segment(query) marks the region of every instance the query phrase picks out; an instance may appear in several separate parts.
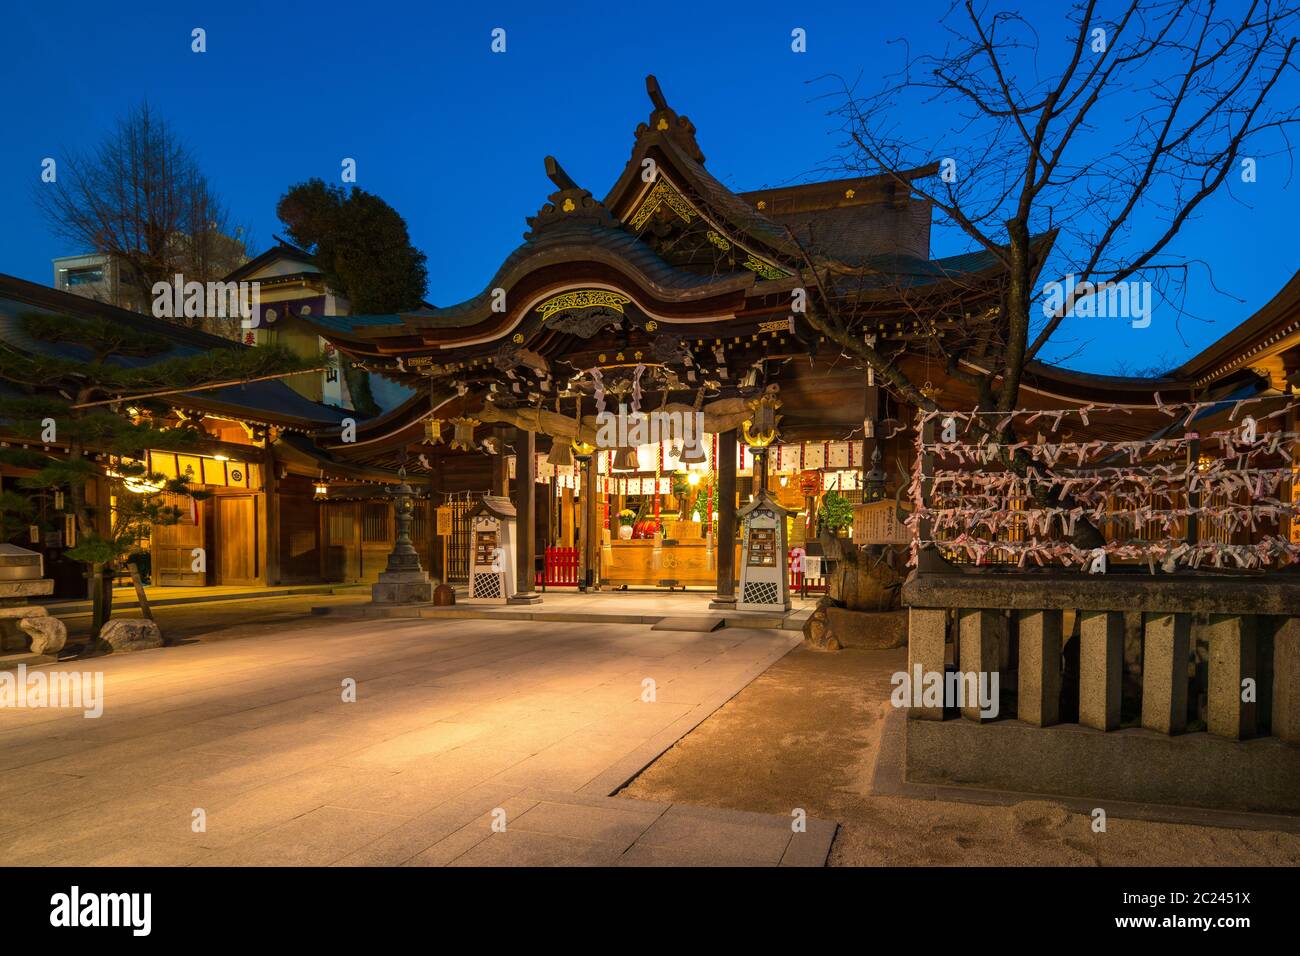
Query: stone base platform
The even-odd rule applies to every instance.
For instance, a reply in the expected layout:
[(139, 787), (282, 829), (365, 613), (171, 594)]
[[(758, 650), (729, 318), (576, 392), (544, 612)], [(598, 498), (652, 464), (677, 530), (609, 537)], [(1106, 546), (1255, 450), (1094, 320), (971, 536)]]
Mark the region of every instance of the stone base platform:
[(472, 619), (607, 624), (657, 624), (666, 620), (695, 623), (689, 630), (711, 631), (719, 627), (770, 629), (799, 631), (811, 610), (811, 603), (786, 613), (731, 611), (724, 614), (708, 610), (709, 594), (631, 594), (617, 593), (586, 595), (547, 593), (540, 603), (520, 606), (511, 604), (438, 606), (431, 603), (379, 604), (314, 608), (313, 613), (335, 617), (368, 619), (385, 618)]
[(905, 720), (906, 782), (1122, 801), (1264, 813), (1300, 815), (1300, 747), (1269, 737), (1242, 741), (1223, 739), (1203, 732), (1169, 736), (1136, 728), (1105, 732), (1068, 723), (1040, 729), (1013, 719), (984, 723), (956, 719), (943, 721)]
[(10, 670), (15, 669), (20, 665), (24, 665), (29, 668), (37, 666), (58, 663), (58, 654), (34, 654), (29, 652), (17, 653), (0, 655), (0, 670)]

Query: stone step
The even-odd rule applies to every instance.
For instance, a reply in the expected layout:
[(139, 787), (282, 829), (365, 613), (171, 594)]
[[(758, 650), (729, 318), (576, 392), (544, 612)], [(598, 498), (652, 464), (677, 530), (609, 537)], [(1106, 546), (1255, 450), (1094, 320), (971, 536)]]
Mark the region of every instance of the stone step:
[(45, 655), (24, 652), (4, 655), (0, 655), (0, 670), (15, 669), (21, 664), (31, 667), (57, 663), (58, 659), (57, 655)]
[(725, 618), (721, 616), (676, 616), (662, 618), (652, 626), (650, 630), (669, 631), (702, 632), (706, 633), (714, 631), (725, 626)]

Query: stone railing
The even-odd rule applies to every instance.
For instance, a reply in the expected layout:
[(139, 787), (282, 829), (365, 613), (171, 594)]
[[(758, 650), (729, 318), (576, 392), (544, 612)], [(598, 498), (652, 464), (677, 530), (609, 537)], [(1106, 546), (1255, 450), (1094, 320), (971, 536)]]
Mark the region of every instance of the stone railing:
[[(1147, 576), (983, 573), (912, 574), (902, 592), (909, 610), (908, 673), (996, 674), (1002, 694), (996, 718), (967, 698), (959, 716), (984, 724), (1011, 725), (995, 748), (977, 758), (969, 746), (982, 735), (949, 725), (949, 731), (909, 723), (909, 770), (929, 780), (1058, 793), (1086, 790), (1092, 778), (1107, 796), (1300, 813), (1300, 576)], [(1191, 747), (1239, 746), (1229, 760), (1251, 760), (1251, 786), (1277, 792), (1259, 800), (1207, 777), (1198, 783), (1189, 777), (1226, 768), (1190, 767), (1228, 754), (1169, 750), (1197, 737), (1205, 742)], [(956, 711), (918, 698), (907, 715), (914, 720), (941, 721)], [(1149, 753), (1169, 779), (1154, 789), (1141, 785), (1143, 753)], [(1031, 769), (1008, 766), (1022, 755), (1031, 763), (1058, 745), (1070, 751), (1041, 761), (1043, 779), (1036, 785)], [(1124, 760), (1113, 759), (1105, 740), (1123, 738)], [(1037, 738), (1032, 729), (1055, 727), (1058, 732)], [(1186, 778), (1188, 795), (1179, 789), (1178, 777)], [(1071, 727), (1085, 735), (1061, 735)]]

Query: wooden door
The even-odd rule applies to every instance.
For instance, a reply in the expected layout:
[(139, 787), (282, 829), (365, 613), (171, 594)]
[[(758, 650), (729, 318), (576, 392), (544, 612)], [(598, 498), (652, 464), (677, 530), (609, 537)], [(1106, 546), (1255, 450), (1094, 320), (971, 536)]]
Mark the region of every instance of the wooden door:
[(220, 495), (212, 499), (216, 504), (216, 512), (214, 530), (217, 541), (217, 585), (249, 585), (257, 583), (256, 497), (251, 495)]
[[(155, 584), (167, 586), (203, 586), (208, 583), (206, 570), (196, 571), (195, 549), (207, 549), (203, 513), (208, 502), (193, 501), (187, 496), (166, 495), (166, 504), (179, 508), (181, 518), (178, 523), (154, 525), (151, 532), (152, 552), (152, 579)], [(206, 567), (206, 555), (199, 567)]]

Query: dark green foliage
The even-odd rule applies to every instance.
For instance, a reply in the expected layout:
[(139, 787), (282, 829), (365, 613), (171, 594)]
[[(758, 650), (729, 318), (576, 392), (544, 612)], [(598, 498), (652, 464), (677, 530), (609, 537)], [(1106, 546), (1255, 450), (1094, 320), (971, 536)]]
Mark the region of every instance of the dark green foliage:
[(346, 356), (340, 356), (345, 378), (352, 401), (352, 408), (363, 416), (370, 417), (378, 415), (382, 410), (374, 399), (370, 384), (369, 374), (364, 370), (358, 367)]
[(427, 286), (426, 256), (412, 246), (405, 220), (381, 198), (353, 186), (350, 193), (340, 186), (313, 179), (288, 189), (276, 207), (292, 241), (311, 251), (330, 285), (348, 298), (353, 314), (384, 314), (415, 309), (421, 306)]
[(836, 492), (827, 492), (823, 498), (818, 514), (818, 520), (823, 528), (832, 532), (837, 532), (852, 525), (854, 515), (852, 504), (843, 496)]
[[(31, 471), (16, 484), (39, 495), (64, 494), (63, 512), (76, 516), (77, 541), (65, 554), (88, 565), (90, 580), (102, 580), (102, 571), (119, 569), (148, 539), (152, 526), (176, 523), (183, 513), (173, 502), (177, 497), (204, 498), (209, 493), (188, 488), (188, 479), (147, 473), (145, 462), (148, 450), (196, 451), (206, 436), (193, 425), (168, 425), (166, 398), (148, 392), (169, 393), (295, 371), (315, 365), (282, 348), (222, 346), (194, 354), (181, 353), (171, 339), (134, 326), (87, 318), (30, 313), (21, 317), (23, 334), (35, 342), (78, 346), (90, 355), (81, 360), (0, 345), (0, 378), (6, 382), (10, 396), (0, 400), (0, 419), (6, 432), (30, 443), (31, 448), (0, 448), (0, 461)], [(0, 494), (0, 524), (7, 540), (35, 521), (31, 497), (7, 490)], [(104, 472), (115, 503), (111, 526), (87, 501), (86, 486)], [(109, 616), (104, 589), (95, 589), (95, 626)]]

